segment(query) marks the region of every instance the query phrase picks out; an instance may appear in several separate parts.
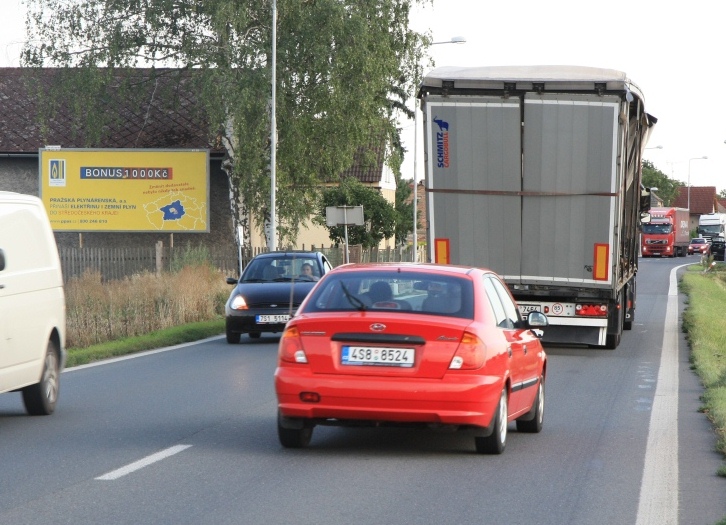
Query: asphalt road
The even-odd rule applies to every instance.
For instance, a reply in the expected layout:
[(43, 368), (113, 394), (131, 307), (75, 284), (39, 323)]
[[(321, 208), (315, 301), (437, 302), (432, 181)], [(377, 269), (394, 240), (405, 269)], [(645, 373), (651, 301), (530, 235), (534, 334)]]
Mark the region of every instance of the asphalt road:
[[(488, 523), (573, 525), (654, 523), (711, 524), (726, 516), (726, 479), (714, 475), (722, 460), (714, 450), (716, 437), (704, 415), (698, 412), (701, 387), (689, 366), (686, 342), (671, 316), (666, 324), (670, 269), (696, 258), (671, 260), (642, 259), (638, 281), (638, 306), (633, 330), (625, 332), (621, 345), (615, 351), (570, 347), (548, 347), (549, 362), (544, 430), (539, 434), (518, 434), (511, 424), (507, 449), (502, 456), (477, 456), (471, 437), (441, 432), (394, 429), (316, 428), (311, 446), (303, 450), (284, 450), (277, 442), (273, 382), (277, 336), (229, 346), (220, 338), (128, 359), (68, 370), (63, 374), (58, 411), (51, 417), (26, 417), (19, 393), (0, 395), (0, 523), (115, 524), (410, 524)], [(672, 304), (682, 313), (684, 297), (677, 296)], [(672, 362), (674, 374), (664, 374)]]

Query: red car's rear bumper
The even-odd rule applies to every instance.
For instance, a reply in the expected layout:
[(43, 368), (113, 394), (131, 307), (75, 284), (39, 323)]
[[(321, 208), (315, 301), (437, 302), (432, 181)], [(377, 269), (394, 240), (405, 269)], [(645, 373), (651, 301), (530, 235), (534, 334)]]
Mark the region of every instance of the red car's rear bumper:
[[(275, 384), (280, 412), (284, 417), (312, 419), (331, 419), (409, 423), (428, 423), (488, 427), (496, 410), (503, 385), (501, 376), (448, 373), (443, 379), (422, 379), (374, 376), (314, 375), (305, 367), (278, 367), (275, 376)], [(320, 401), (315, 403), (301, 401), (300, 392), (314, 392), (320, 395)]]

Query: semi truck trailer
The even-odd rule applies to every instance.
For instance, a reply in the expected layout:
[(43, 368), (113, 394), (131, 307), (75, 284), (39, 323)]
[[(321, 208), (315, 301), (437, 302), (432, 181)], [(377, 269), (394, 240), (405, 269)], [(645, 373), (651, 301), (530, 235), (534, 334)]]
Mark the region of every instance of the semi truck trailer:
[(440, 67), (426, 74), (418, 92), (424, 117), (425, 171), (429, 258), (434, 262), (488, 267), (503, 276), (524, 315), (539, 310), (550, 318), (542, 339), (546, 342), (583, 344), (611, 348), (618, 347), (624, 329), (630, 329), (634, 321), (641, 213), (648, 209), (651, 196), (641, 186), (641, 161), (645, 146), (656, 119), (646, 112), (643, 93), (622, 71), (576, 66), (501, 66), (493, 67)]
[(721, 213), (715, 212), (713, 213), (700, 215), (697, 230), (698, 235), (710, 242), (715, 237), (726, 237), (726, 213)]
[(689, 223), (689, 210), (684, 208), (666, 207), (655, 207), (650, 209), (649, 217), (641, 222), (641, 254), (645, 257), (657, 256), (666, 257), (679, 257), (687, 255), (690, 240)]

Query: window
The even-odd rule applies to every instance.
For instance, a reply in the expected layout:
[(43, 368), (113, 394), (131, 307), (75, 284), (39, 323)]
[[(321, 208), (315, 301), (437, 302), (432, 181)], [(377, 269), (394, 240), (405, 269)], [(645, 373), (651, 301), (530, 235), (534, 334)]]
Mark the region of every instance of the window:
[(491, 278), (492, 281), (504, 308), (505, 314), (511, 326), (507, 328), (514, 328), (520, 325), (521, 319), (518, 308), (512, 299), (510, 294), (504, 284), (499, 280), (495, 278)]
[(508, 325), (508, 318), (503, 305), (494, 284), (493, 279), (489, 277), (484, 277), (484, 285), (486, 292), (494, 313), (496, 325), (502, 328), (513, 328)]

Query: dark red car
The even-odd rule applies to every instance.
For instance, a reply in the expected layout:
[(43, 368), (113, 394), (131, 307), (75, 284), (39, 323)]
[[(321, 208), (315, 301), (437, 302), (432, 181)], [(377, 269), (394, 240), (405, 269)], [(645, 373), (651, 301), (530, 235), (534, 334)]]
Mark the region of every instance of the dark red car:
[(695, 253), (698, 254), (710, 254), (710, 245), (705, 238), (692, 238), (688, 247), (688, 254), (690, 255)]
[(547, 316), (536, 311), (524, 320), (504, 282), (494, 273), (483, 269), (429, 264), (393, 263), (341, 266), (324, 275), (288, 323), (280, 341), (278, 365), (275, 374), (275, 386), (278, 402), (278, 436), (284, 447), (304, 447), (310, 442), (315, 425), (392, 425), (446, 427), (471, 432), (477, 453), (502, 453), (506, 444), (508, 422), (515, 421), (519, 432), (539, 432), (543, 425), (546, 366), (546, 355), (535, 328), (547, 326)]

